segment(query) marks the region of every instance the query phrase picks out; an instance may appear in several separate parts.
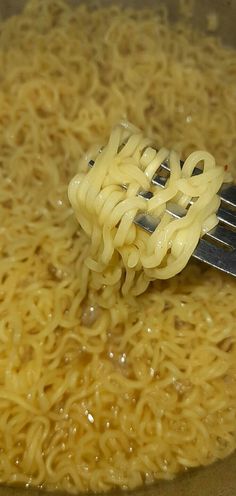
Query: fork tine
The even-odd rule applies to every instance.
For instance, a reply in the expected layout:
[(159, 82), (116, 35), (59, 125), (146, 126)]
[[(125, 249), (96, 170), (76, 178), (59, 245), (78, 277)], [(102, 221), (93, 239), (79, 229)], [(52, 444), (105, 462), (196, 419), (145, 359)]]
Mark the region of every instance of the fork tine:
[(224, 246), (233, 249), (236, 245), (236, 232), (228, 229), (218, 224), (217, 226), (210, 231), (205, 235), (207, 239), (210, 239), (215, 242), (219, 242), (223, 244)]
[[(226, 248), (233, 249), (236, 245), (236, 232), (226, 228), (219, 224), (217, 226), (207, 233), (206, 233), (204, 238), (214, 242), (221, 243)], [(152, 233), (158, 225), (160, 220), (147, 213), (144, 214), (140, 213), (136, 215), (134, 222), (138, 225), (150, 233)], [(171, 214), (175, 218), (180, 218), (185, 215), (186, 211), (173, 203), (169, 202), (166, 211)]]
[(236, 277), (236, 250), (232, 251), (229, 259), (229, 252), (219, 247), (208, 242), (204, 239), (201, 239), (192, 256), (197, 259), (223, 271)]
[[(236, 216), (235, 212), (221, 206), (218, 210), (217, 214), (218, 220), (229, 228), (231, 228), (236, 229)], [(232, 185), (227, 187), (226, 186), (225, 193), (223, 193), (227, 196), (228, 194), (228, 205), (233, 206), (236, 198), (236, 186)], [(159, 177), (157, 172), (153, 178), (152, 183), (153, 184), (160, 187), (164, 188), (168, 178)], [(235, 199), (233, 199), (233, 195), (235, 195)], [(221, 197), (222, 199), (222, 195), (219, 193)], [(235, 206), (236, 208), (236, 203)]]
[[(170, 168), (168, 160), (166, 162), (162, 162), (161, 166), (165, 171), (169, 171), (170, 173)], [(193, 171), (193, 175), (198, 175), (202, 173), (202, 169), (201, 169), (197, 167), (195, 167)], [(184, 163), (184, 161), (180, 160), (180, 164), (181, 168), (183, 167)]]
[(236, 208), (236, 185), (230, 184), (228, 185), (223, 185), (219, 193), (220, 198), (229, 206), (233, 208)]
[(151, 181), (153, 185), (158, 186), (162, 186), (160, 187), (164, 188), (168, 179), (168, 177), (161, 177), (159, 174), (159, 170), (158, 173), (157, 173), (153, 176), (152, 181)]
[[(196, 259), (209, 265), (219, 269), (231, 275), (236, 276), (236, 250), (229, 251), (224, 248), (211, 243), (212, 242), (207, 241), (207, 238), (202, 238), (199, 242), (192, 256)], [(135, 224), (151, 234), (154, 231), (158, 224), (158, 220), (156, 220), (150, 216), (146, 214), (138, 214), (134, 220)], [(232, 245), (232, 240), (227, 242), (225, 238), (225, 243), (228, 247)], [(234, 235), (236, 233), (230, 233)]]
[[(218, 193), (220, 198), (229, 206), (233, 208), (236, 208), (236, 185), (232, 184), (224, 184)], [(170, 167), (168, 161), (161, 163), (161, 166), (165, 171), (170, 172)], [(193, 170), (193, 175), (198, 175), (202, 173), (201, 169), (197, 167)], [(158, 183), (157, 182), (157, 177), (156, 175), (153, 179), (153, 184), (157, 184), (162, 187), (162, 184)], [(183, 161), (180, 161), (181, 168), (183, 167), (184, 163)], [(163, 182), (163, 188), (164, 187), (168, 178), (165, 178), (165, 182)]]
[(220, 222), (224, 223), (228, 228), (231, 228), (236, 229), (236, 216), (235, 212), (229, 210), (224, 208), (225, 207), (221, 207), (218, 209), (217, 216)]

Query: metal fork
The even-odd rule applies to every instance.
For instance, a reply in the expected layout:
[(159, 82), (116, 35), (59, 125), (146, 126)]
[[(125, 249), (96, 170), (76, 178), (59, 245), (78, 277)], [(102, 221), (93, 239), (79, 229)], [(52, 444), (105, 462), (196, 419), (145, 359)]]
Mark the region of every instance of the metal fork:
[[(229, 274), (236, 276), (236, 185), (232, 184), (228, 185), (224, 184), (219, 192), (219, 195), (222, 201), (217, 213), (219, 224), (201, 238), (193, 254), (194, 258)], [(168, 162), (163, 162), (152, 180), (152, 184), (164, 188), (169, 177), (170, 169)], [(158, 224), (158, 220), (144, 214), (138, 214), (135, 219), (135, 224), (149, 232), (152, 233)], [(181, 218), (186, 214), (186, 210), (176, 205), (169, 203), (167, 210), (174, 218)], [(150, 192), (140, 192), (141, 195), (148, 199), (154, 195)], [(193, 175), (199, 175), (202, 171), (196, 167), (193, 172)], [(182, 160), (180, 165), (183, 166)]]
[[(219, 192), (219, 195), (222, 201), (217, 213), (219, 224), (201, 238), (193, 254), (194, 258), (220, 270), (236, 277), (236, 185), (232, 184), (224, 184)], [(150, 233), (154, 231), (158, 224), (159, 220), (147, 214), (138, 213), (135, 218), (134, 223), (141, 228)], [(168, 161), (162, 163), (152, 180), (152, 184), (164, 188), (169, 177), (170, 173), (170, 169)], [(170, 202), (166, 211), (175, 218), (181, 218), (186, 214), (186, 210), (178, 205)], [(153, 193), (148, 191), (138, 193), (146, 199), (152, 198)], [(193, 175), (201, 174), (202, 170), (196, 167), (193, 172)], [(94, 160), (90, 160), (88, 165), (91, 167), (95, 164)], [(185, 162), (181, 161), (181, 168)]]

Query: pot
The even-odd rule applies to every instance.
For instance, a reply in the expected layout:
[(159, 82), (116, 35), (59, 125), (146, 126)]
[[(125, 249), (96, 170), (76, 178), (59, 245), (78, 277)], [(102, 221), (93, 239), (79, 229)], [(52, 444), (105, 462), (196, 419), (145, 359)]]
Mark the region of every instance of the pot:
[[(171, 482), (160, 481), (151, 486), (143, 487), (134, 491), (135, 496), (236, 496), (236, 453), (225, 459), (207, 467), (191, 470), (179, 476)], [(188, 21), (192, 23), (193, 29), (199, 30), (199, 36), (204, 36), (204, 32), (207, 27), (207, 14), (214, 12), (219, 16), (220, 22), (216, 32), (225, 44), (236, 47), (236, 33), (235, 29), (236, 9), (236, 0), (199, 0), (195, 3), (194, 14)], [(158, 2), (167, 5), (171, 22), (175, 22), (180, 17), (179, 10), (179, 0), (134, 0), (129, 0), (129, 6), (132, 5), (138, 8), (140, 6), (153, 7)], [(2, 487), (0, 489), (0, 496), (43, 496), (49, 494), (40, 489), (26, 489), (18, 487)], [(4, 19), (21, 11), (25, 3), (25, 0), (0, 0), (0, 16)], [(121, 492), (116, 490), (111, 493), (115, 496), (118, 494), (125, 496), (129, 494), (131, 496), (132, 492)], [(120, 4), (127, 5), (126, 0), (113, 0)], [(81, 0), (71, 0), (71, 4), (77, 4)], [(103, 4), (110, 4), (111, 0), (103, 0)]]

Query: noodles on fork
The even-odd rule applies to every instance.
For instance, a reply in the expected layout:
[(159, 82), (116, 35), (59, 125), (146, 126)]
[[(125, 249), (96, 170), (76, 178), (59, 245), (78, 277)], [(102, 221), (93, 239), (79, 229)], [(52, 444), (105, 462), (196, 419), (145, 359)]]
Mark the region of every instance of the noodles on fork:
[[(142, 293), (147, 287), (150, 281), (156, 279), (168, 279), (180, 272), (187, 264), (202, 234), (206, 233), (218, 223), (216, 215), (220, 200), (217, 194), (224, 179), (224, 168), (216, 166), (215, 158), (206, 151), (197, 151), (190, 154), (181, 169), (179, 154), (162, 147), (158, 152), (152, 139), (146, 138), (140, 130), (128, 122), (122, 120), (112, 131), (107, 145), (96, 154), (91, 156), (92, 169), (76, 175), (70, 183), (68, 192), (70, 201), (80, 225), (91, 239), (91, 249), (86, 261), (87, 266), (95, 273), (98, 279), (101, 273), (103, 281), (106, 273), (113, 274), (113, 281), (117, 282), (117, 276), (121, 281), (123, 295), (131, 290), (136, 294)], [(154, 186), (150, 182), (165, 160), (170, 162), (170, 175), (165, 188)], [(151, 236), (134, 223), (140, 213), (153, 217), (157, 225)], [(175, 219), (167, 209), (169, 204), (184, 209), (185, 215), (180, 219)], [(196, 176), (192, 175), (194, 168), (202, 163), (202, 173)], [(120, 271), (117, 272), (117, 259), (114, 263), (114, 258), (118, 253)], [(152, 197), (147, 199), (143, 192), (152, 191)], [(78, 168), (84, 170), (83, 163)], [(125, 272), (125, 282), (121, 277)], [(87, 160), (88, 152), (82, 161)]]

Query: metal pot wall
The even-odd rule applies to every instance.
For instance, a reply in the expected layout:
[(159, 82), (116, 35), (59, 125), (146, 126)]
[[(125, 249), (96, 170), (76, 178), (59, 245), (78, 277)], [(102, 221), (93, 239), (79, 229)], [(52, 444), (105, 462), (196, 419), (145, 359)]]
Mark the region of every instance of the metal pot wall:
[[(144, 487), (134, 491), (135, 496), (236, 496), (236, 451), (232, 456), (207, 467), (190, 471), (169, 482), (161, 481), (150, 487)], [(222, 40), (226, 44), (236, 47), (236, 31), (235, 27), (236, 19), (236, 0), (198, 0), (195, 4), (195, 9), (194, 14), (189, 21), (193, 24), (193, 29), (199, 30), (199, 35), (203, 37), (207, 24), (206, 18), (209, 13), (216, 12), (219, 16), (220, 21), (218, 30), (215, 32)], [(113, 0), (120, 4), (138, 7), (142, 5), (153, 7), (157, 2), (166, 4), (169, 10), (170, 20), (174, 23), (179, 17), (179, 0), (127, 0)], [(0, 0), (0, 15), (2, 19), (20, 12), (24, 6), (25, 0)], [(44, 491), (35, 489), (13, 488), (0, 486), (0, 496), (45, 496)], [(127, 492), (112, 491), (113, 495), (131, 496), (132, 492)], [(110, 4), (112, 0), (107, 0), (103, 0), (103, 4)], [(71, 0), (71, 3), (78, 4), (80, 0)], [(86, 3), (93, 3), (88, 0)]]

